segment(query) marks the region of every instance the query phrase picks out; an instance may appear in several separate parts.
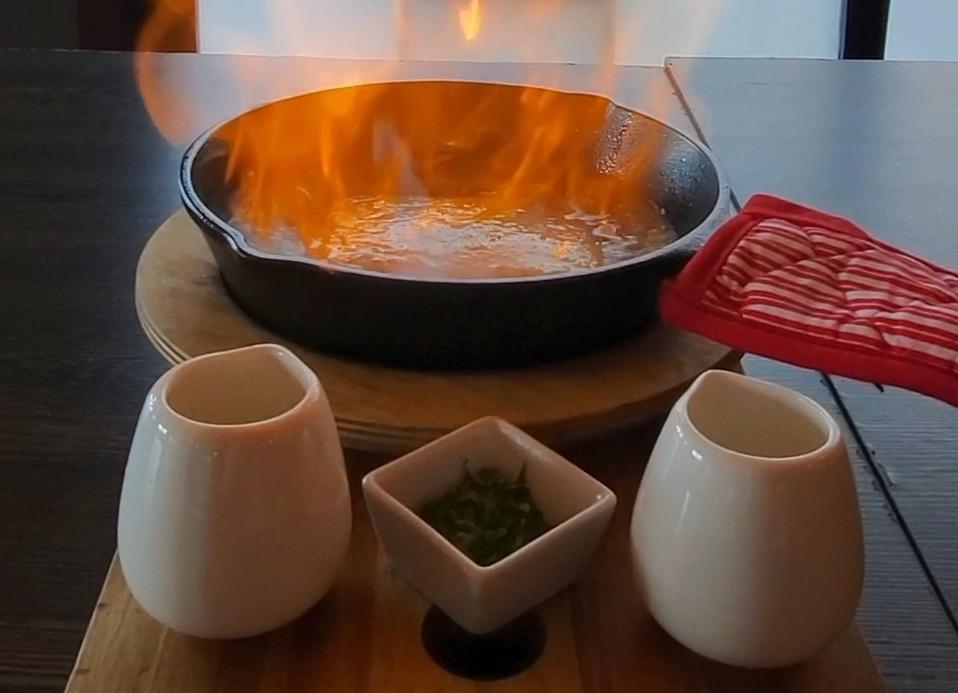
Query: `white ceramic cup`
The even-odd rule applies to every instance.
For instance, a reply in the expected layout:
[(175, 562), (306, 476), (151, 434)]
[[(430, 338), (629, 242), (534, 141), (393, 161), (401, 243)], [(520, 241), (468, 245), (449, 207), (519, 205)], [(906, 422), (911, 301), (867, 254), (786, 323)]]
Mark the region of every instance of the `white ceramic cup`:
[(172, 368), (157, 381), (146, 398), (129, 455), (120, 502), (118, 533), (119, 558), (130, 591), (149, 614), (174, 630), (205, 638), (237, 638), (268, 631), (291, 621), (314, 605), (329, 589), (347, 550), (351, 526), (350, 499), (342, 452), (330, 406), (316, 375), (292, 353), (279, 345), (263, 344), (198, 357)]
[(729, 664), (754, 668), (786, 666), (809, 658), (837, 637), (852, 620), (861, 593), (864, 559), (861, 521), (852, 469), (837, 423), (815, 402), (784, 387), (724, 371), (710, 371), (700, 376), (673, 407), (651, 456), (634, 507), (631, 535), (636, 576), (652, 617), (677, 640), (703, 656)]

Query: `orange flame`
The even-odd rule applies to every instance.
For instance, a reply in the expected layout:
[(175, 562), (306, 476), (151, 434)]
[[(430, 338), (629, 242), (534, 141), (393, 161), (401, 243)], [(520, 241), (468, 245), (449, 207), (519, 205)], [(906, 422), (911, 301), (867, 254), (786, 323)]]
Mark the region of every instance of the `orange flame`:
[(307, 246), (320, 244), (334, 230), (337, 211), (346, 211), (353, 200), (372, 196), (389, 200), (411, 195), (437, 200), (480, 199), (488, 213), (540, 208), (575, 210), (599, 214), (630, 210), (636, 202), (640, 157), (631, 157), (626, 166), (604, 172), (596, 169), (596, 134), (607, 125), (608, 106), (605, 100), (538, 89), (422, 81), (398, 88), (383, 84), (333, 90), (275, 104), (238, 118), (221, 135), (231, 147), (225, 175), (234, 193), (233, 212), (252, 228), (295, 227)]
[[(604, 152), (620, 158), (606, 171), (596, 167), (599, 147), (615, 147), (596, 135), (608, 127), (609, 103), (591, 96), (563, 94), (545, 89), (424, 81), (399, 90), (384, 84), (330, 90), (307, 97), (276, 103), (236, 119), (219, 133), (229, 148), (224, 180), (233, 192), (232, 212), (251, 227), (268, 231), (280, 227), (294, 228), (308, 249), (315, 248), (339, 230), (337, 215), (348, 214), (356, 199), (374, 197), (389, 200), (410, 196), (444, 201), (480, 198), (486, 214), (554, 207), (563, 213), (630, 214), (634, 209), (658, 143), (643, 142), (626, 156), (622, 151)], [(164, 82), (155, 56), (145, 52), (137, 55), (137, 75), (145, 104), (160, 130), (171, 140), (182, 141), (198, 124), (189, 99)], [(169, 49), (191, 31), (193, 0), (159, 0), (137, 46), (139, 50)], [(457, 12), (463, 37), (469, 42), (479, 37), (481, 21), (480, 0), (471, 0)], [(610, 64), (596, 70), (595, 91), (607, 92), (616, 73)], [(233, 74), (240, 89), (250, 74)], [(671, 99), (666, 89), (652, 98)], [(557, 255), (569, 250), (557, 243)]]
[(474, 41), (479, 34), (481, 23), (480, 0), (470, 0), (469, 5), (465, 7), (458, 7), (458, 16), (460, 28), (463, 36), (468, 42)]

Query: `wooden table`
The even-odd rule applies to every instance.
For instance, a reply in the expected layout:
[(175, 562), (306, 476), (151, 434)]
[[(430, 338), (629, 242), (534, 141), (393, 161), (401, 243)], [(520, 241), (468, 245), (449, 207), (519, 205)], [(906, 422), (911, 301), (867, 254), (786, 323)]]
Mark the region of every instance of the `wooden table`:
[[(131, 298), (134, 266), (146, 237), (177, 205), (174, 176), (180, 147), (168, 144), (153, 127), (139, 97), (128, 54), (0, 50), (0, 557), (0, 690), (60, 690), (64, 685), (113, 552), (116, 503), (127, 447), (142, 396), (165, 366), (138, 330)], [(705, 136), (711, 138), (740, 196), (762, 187), (854, 214), (876, 232), (945, 261), (944, 252), (956, 250), (947, 211), (958, 205), (957, 185), (946, 176), (935, 177), (937, 193), (922, 190), (920, 171), (938, 171), (947, 152), (958, 154), (954, 139), (914, 149), (906, 140), (901, 118), (911, 118), (942, 133), (956, 120), (952, 93), (941, 85), (955, 82), (958, 68), (913, 66), (914, 72), (941, 71), (911, 80), (892, 68), (782, 62), (726, 63), (709, 64), (707, 72), (675, 74), (679, 84), (692, 79), (686, 97)], [(953, 532), (958, 484), (949, 454), (954, 450), (954, 411), (905, 393), (878, 393), (874, 387), (820, 379), (816, 374), (752, 358), (748, 370), (804, 391), (831, 409), (863, 448), (855, 460), (870, 550), (866, 593), (858, 618), (890, 684), (905, 690), (948, 690), (958, 683), (958, 635), (943, 595), (955, 595), (958, 543)], [(181, 124), (191, 133), (254, 102), (309, 88), (318, 79), (348, 79), (356, 64), (180, 55), (156, 57), (163, 74), (175, 76), (192, 105)], [(772, 117), (790, 103), (807, 104), (810, 92), (832, 107), (831, 117), (817, 113), (820, 120), (792, 118), (785, 129)], [(511, 66), (439, 66), (430, 72), (508, 80), (518, 78)], [(253, 93), (232, 91), (227, 78), (236, 68), (254, 72), (268, 62), (271, 76)], [(787, 166), (776, 163), (783, 150), (827, 158), (823, 130), (838, 151), (829, 164), (790, 159)], [(821, 179), (818, 189), (842, 188), (846, 197), (813, 199), (801, 182)], [(639, 465), (656, 431), (636, 432), (631, 441)], [(891, 235), (911, 213), (923, 233), (906, 238)], [(585, 87), (592, 76), (588, 69), (565, 66), (566, 78)], [(666, 84), (660, 104), (669, 118), (674, 97)], [(585, 464), (593, 453), (585, 448), (569, 454)], [(892, 96), (907, 97), (911, 115), (894, 115), (904, 106)], [(886, 165), (875, 165), (877, 151), (888, 147)], [(840, 171), (858, 171), (854, 186)], [(891, 112), (864, 108), (863, 98)], [(619, 86), (627, 92), (639, 69)], [(897, 217), (873, 209), (888, 210), (898, 201)]]

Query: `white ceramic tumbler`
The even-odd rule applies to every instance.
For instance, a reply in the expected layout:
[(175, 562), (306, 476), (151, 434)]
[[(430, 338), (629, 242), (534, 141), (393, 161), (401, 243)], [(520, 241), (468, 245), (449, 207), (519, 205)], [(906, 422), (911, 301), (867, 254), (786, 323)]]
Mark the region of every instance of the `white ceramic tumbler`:
[(852, 620), (862, 589), (864, 557), (861, 521), (852, 469), (837, 423), (817, 403), (787, 388), (729, 372), (711, 370), (700, 376), (674, 406), (652, 453), (636, 499), (630, 531), (637, 579), (653, 618), (678, 641), (699, 654), (724, 663), (752, 668), (787, 666), (809, 658), (836, 638)]
[(149, 614), (175, 631), (206, 638), (237, 638), (261, 633), (285, 624), (305, 612), (327, 592), (345, 555), (351, 531), (350, 499), (342, 451), (328, 400), (315, 374), (290, 351), (278, 345), (264, 344), (196, 357), (171, 369), (158, 380), (146, 398), (130, 451), (120, 502), (118, 532), (119, 559), (130, 591)]

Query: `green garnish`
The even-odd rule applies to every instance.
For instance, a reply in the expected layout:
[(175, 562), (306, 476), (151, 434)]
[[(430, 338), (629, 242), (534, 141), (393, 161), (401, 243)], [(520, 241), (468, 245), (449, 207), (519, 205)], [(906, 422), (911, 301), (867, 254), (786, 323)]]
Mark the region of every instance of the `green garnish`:
[(461, 551), (480, 566), (488, 566), (507, 556), (550, 529), (525, 482), (525, 469), (515, 481), (506, 480), (496, 468), (483, 468), (474, 474), (468, 471), (460, 484), (440, 497), (426, 503), (420, 511), (420, 516)]

